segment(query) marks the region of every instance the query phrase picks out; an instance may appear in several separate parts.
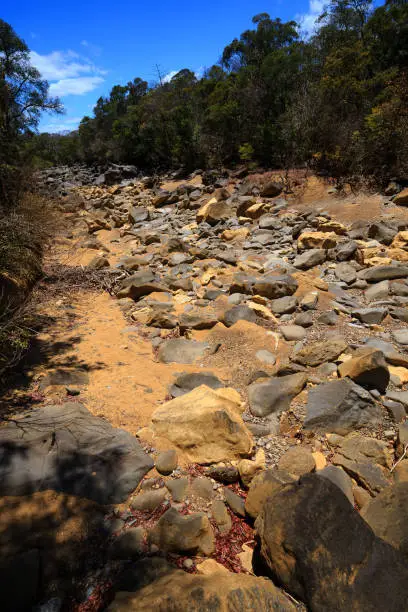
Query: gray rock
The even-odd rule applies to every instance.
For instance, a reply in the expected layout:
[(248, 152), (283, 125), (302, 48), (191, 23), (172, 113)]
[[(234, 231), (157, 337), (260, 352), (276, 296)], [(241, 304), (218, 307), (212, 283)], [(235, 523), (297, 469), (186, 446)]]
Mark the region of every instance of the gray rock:
[(383, 281), (375, 284), (369, 287), (365, 292), (365, 297), (368, 302), (372, 302), (388, 297), (390, 288), (390, 284), (388, 280)]
[(257, 317), (255, 311), (247, 306), (243, 305), (239, 305), (231, 308), (225, 311), (223, 316), (222, 321), (226, 327), (230, 327), (236, 323), (240, 320), (243, 320), (256, 323)]
[(213, 389), (217, 389), (225, 386), (220, 379), (210, 372), (188, 372), (180, 375), (176, 378), (175, 383), (171, 385), (169, 390), (172, 397), (179, 397), (191, 391), (197, 387), (203, 385), (205, 385)]
[(300, 326), (306, 328), (311, 327), (313, 324), (313, 316), (312, 312), (308, 311), (307, 311), (297, 314), (294, 320), (295, 325)]
[(408, 266), (390, 265), (386, 266), (379, 266), (367, 268), (357, 273), (359, 277), (371, 283), (378, 282), (385, 280), (390, 280), (395, 279), (404, 278), (408, 277)]
[(354, 502), (353, 489), (351, 478), (347, 475), (345, 471), (339, 467), (329, 464), (324, 468), (316, 473), (325, 478), (327, 478), (337, 486), (338, 486), (353, 506), (354, 506)]
[(159, 520), (150, 532), (149, 537), (150, 544), (155, 544), (161, 550), (168, 552), (180, 554), (198, 554), (211, 555), (214, 551), (215, 546), (213, 530), (209, 521), (206, 515), (202, 513), (198, 513), (185, 516), (179, 514), (175, 508), (170, 508)]
[(266, 277), (255, 281), (252, 288), (253, 293), (270, 299), (274, 299), (294, 294), (298, 287), (297, 281), (291, 275), (282, 275), (284, 276)]
[(234, 513), (235, 514), (242, 517), (245, 517), (245, 500), (230, 489), (224, 486), (223, 492), (224, 490), (225, 499), (227, 504)]
[(276, 361), (276, 356), (267, 350), (259, 350), (255, 355), (256, 358), (262, 362), (266, 364), (271, 366), (275, 365)]
[(323, 263), (326, 259), (326, 250), (322, 249), (309, 249), (296, 257), (293, 263), (295, 267), (302, 270), (306, 270)]
[(334, 272), (336, 276), (339, 280), (344, 282), (348, 284), (348, 285), (354, 282), (357, 278), (357, 274), (355, 268), (350, 264), (346, 262), (342, 262), (337, 265)]
[(187, 494), (188, 486), (188, 478), (180, 478), (178, 479), (174, 478), (172, 479), (167, 479), (165, 483), (166, 487), (171, 494), (174, 502), (182, 502), (185, 498)]
[(291, 375), (272, 378), (265, 382), (255, 383), (249, 386), (248, 391), (249, 403), (251, 412), (256, 416), (263, 417), (273, 413), (280, 413), (288, 409), (293, 398), (300, 393), (306, 384), (307, 376), (304, 372)]
[(380, 324), (387, 314), (387, 309), (383, 308), (366, 308), (362, 309), (356, 309), (352, 311), (352, 316), (356, 318), (363, 323), (370, 325), (376, 324)]
[(297, 298), (293, 296), (287, 296), (273, 300), (272, 300), (270, 308), (274, 314), (283, 314), (292, 313), (296, 310), (297, 306)]
[(155, 464), (156, 469), (160, 474), (165, 475), (169, 475), (177, 468), (178, 462), (177, 452), (174, 450), (169, 450), (160, 452), (156, 459)]
[(143, 477), (153, 466), (153, 460), (145, 454), (136, 437), (123, 430), (114, 428), (105, 420), (92, 416), (84, 406), (78, 403), (69, 402), (61, 405), (50, 405), (36, 409), (34, 413), (11, 422), (0, 429), (0, 446), (1, 456), (0, 479), (0, 495), (24, 495), (43, 490), (49, 489), (90, 499), (102, 504), (122, 503), (137, 486)]
[(281, 333), (285, 340), (290, 341), (300, 341), (304, 339), (306, 335), (305, 329), (298, 325), (287, 325), (279, 328), (280, 333)]
[(404, 329), (394, 330), (392, 331), (392, 335), (395, 341), (399, 344), (404, 346), (408, 345), (408, 329), (402, 328)]
[(209, 347), (208, 343), (189, 340), (182, 338), (175, 338), (167, 341), (160, 346), (158, 354), (159, 361), (166, 363), (173, 363), (171, 362), (186, 364), (192, 364), (198, 359), (204, 356)]
[(320, 385), (309, 391), (307, 405), (307, 412), (304, 424), (305, 428), (319, 431), (334, 432), (342, 434), (367, 426), (379, 425), (381, 417), (381, 410), (374, 402), (369, 392), (348, 379), (342, 379)]
[(126, 530), (113, 540), (109, 550), (109, 556), (114, 559), (131, 559), (136, 558), (143, 554), (144, 550), (144, 541), (145, 531), (140, 527), (135, 527)]
[(330, 310), (332, 311), (327, 311), (321, 314), (318, 318), (318, 323), (331, 326), (335, 326), (337, 324), (339, 316), (334, 310)]

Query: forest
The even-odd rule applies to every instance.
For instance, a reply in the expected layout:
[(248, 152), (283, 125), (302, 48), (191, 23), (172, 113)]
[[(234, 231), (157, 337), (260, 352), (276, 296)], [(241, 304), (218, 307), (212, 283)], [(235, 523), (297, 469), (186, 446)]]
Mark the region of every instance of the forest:
[(187, 68), (180, 71), (167, 83), (160, 79), (153, 86), (138, 77), (125, 85), (115, 85), (108, 96), (99, 98), (90, 117), (83, 117), (78, 130), (65, 135), (43, 134), (29, 138), (28, 150), (44, 164), (71, 163), (75, 161), (130, 163), (150, 172), (174, 168), (194, 169), (225, 166), (230, 167), (242, 162), (269, 168), (286, 168), (306, 165), (335, 177), (359, 178), (363, 176), (381, 184), (393, 177), (406, 177), (408, 172), (408, 3), (403, 0), (390, 0), (376, 8), (367, 0), (332, 0), (318, 20), (317, 28), (311, 37), (302, 36), (300, 27), (295, 21), (284, 22), (262, 13), (252, 18), (252, 26), (226, 46), (219, 61), (205, 71), (201, 78)]

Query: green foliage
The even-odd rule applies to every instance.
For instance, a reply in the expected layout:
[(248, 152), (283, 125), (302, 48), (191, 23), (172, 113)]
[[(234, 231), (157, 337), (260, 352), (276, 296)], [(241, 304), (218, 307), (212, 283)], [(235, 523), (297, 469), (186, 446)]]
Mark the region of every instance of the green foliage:
[(93, 115), (82, 120), (77, 134), (41, 142), (34, 152), (47, 162), (70, 161), (74, 158), (88, 162), (114, 161), (132, 163), (149, 171), (182, 166), (187, 169), (250, 162), (270, 167), (312, 164), (336, 177), (369, 174), (382, 183), (389, 176), (406, 176), (408, 131), (406, 118), (408, 50), (408, 2), (390, 0), (375, 9), (371, 0), (329, 0), (320, 18), (317, 30), (309, 40), (301, 40), (298, 24), (292, 21), (283, 22), (263, 12), (253, 18), (251, 27), (225, 47), (218, 65), (213, 65), (201, 78), (184, 68), (169, 81), (149, 88), (146, 82), (136, 79), (124, 86), (115, 86), (108, 97), (98, 99)]

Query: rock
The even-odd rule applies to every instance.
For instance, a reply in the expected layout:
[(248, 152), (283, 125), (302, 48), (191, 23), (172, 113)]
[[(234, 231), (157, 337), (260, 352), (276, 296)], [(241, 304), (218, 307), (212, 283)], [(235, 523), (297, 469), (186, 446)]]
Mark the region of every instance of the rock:
[(390, 280), (395, 279), (404, 278), (408, 277), (408, 266), (388, 265), (385, 266), (378, 266), (367, 268), (359, 272), (358, 273), (358, 277), (363, 279), (370, 283), (380, 282), (384, 280)]
[(297, 479), (305, 473), (314, 472), (316, 465), (311, 451), (301, 446), (293, 446), (284, 453), (279, 460), (278, 465), (279, 470), (287, 473)]
[(394, 330), (392, 331), (392, 335), (395, 341), (399, 344), (403, 346), (404, 346), (408, 345), (408, 329), (402, 328), (404, 329)]
[(404, 609), (408, 594), (408, 572), (401, 554), (375, 535), (355, 510), (339, 488), (328, 479), (317, 475), (305, 475), (298, 483), (290, 484), (279, 490), (267, 500), (255, 524), (258, 534), (260, 555), (271, 573), (288, 592), (305, 603), (310, 610), (362, 610), (367, 611)]
[(210, 500), (214, 497), (214, 492), (212, 484), (210, 479), (205, 477), (199, 477), (194, 479), (190, 488), (191, 494), (196, 497), (206, 500)]
[(281, 194), (283, 190), (283, 186), (282, 184), (275, 181), (267, 181), (262, 187), (260, 193), (261, 197), (275, 197)]
[(295, 478), (286, 472), (274, 468), (266, 470), (255, 476), (250, 485), (245, 504), (245, 509), (248, 515), (254, 519), (258, 516), (266, 500), (285, 485), (293, 482)]
[(167, 450), (169, 451), (160, 452), (156, 459), (155, 466), (158, 472), (163, 475), (170, 475), (177, 467), (178, 463), (178, 459), (176, 451), (172, 450)]
[(316, 472), (322, 477), (327, 478), (341, 490), (347, 498), (352, 505), (354, 505), (353, 487), (351, 479), (344, 470), (339, 467), (332, 465), (328, 465), (320, 471)]
[(157, 328), (166, 329), (173, 329), (177, 326), (178, 322), (177, 317), (171, 312), (166, 312), (160, 308), (155, 310), (152, 314), (148, 319), (146, 323), (148, 326)]
[(223, 535), (227, 534), (231, 529), (232, 525), (232, 521), (224, 502), (220, 500), (216, 500), (212, 502), (212, 515), (218, 526), (220, 533)]
[(278, 414), (288, 409), (293, 398), (300, 393), (306, 384), (307, 376), (304, 372), (291, 375), (277, 378), (272, 378), (265, 382), (255, 383), (248, 387), (248, 393), (250, 409), (254, 416), (263, 417), (273, 413)]
[(183, 452), (190, 462), (206, 464), (245, 457), (251, 453), (253, 443), (252, 436), (240, 417), (241, 407), (236, 402), (222, 395), (225, 389), (213, 390), (203, 385), (184, 395), (160, 406), (152, 415), (152, 429), (155, 435), (166, 439)]
[(166, 480), (165, 484), (172, 496), (174, 502), (182, 502), (185, 498), (187, 493), (188, 485), (188, 478), (181, 478), (177, 479), (173, 478), (175, 479), (170, 479)]
[(405, 188), (399, 193), (394, 197), (394, 203), (398, 205), (402, 205), (403, 206), (408, 205), (408, 188)]
[(339, 237), (333, 232), (303, 232), (299, 237), (297, 243), (299, 250), (312, 249), (330, 249), (336, 247)]
[(353, 493), (355, 502), (360, 509), (364, 508), (371, 500), (372, 498), (370, 494), (363, 488), (357, 485), (353, 485)]
[(254, 294), (271, 299), (274, 299), (294, 294), (298, 287), (298, 283), (292, 276), (284, 275), (285, 276), (265, 277), (254, 282), (252, 289)]
[(306, 270), (321, 264), (326, 260), (326, 250), (318, 248), (314, 249), (310, 249), (305, 251), (296, 257), (293, 263), (294, 266), (302, 270)]
[(333, 464), (341, 467), (359, 484), (371, 493), (373, 496), (384, 488), (388, 487), (390, 483), (385, 476), (385, 470), (373, 462), (366, 459), (354, 460), (347, 459), (343, 455), (337, 454), (333, 457)]
[(389, 469), (392, 465), (392, 457), (387, 443), (381, 440), (354, 432), (345, 437), (339, 436), (335, 434), (327, 436), (329, 443), (336, 448), (337, 452), (341, 454), (345, 457), (357, 461), (364, 461), (369, 460)]
[(372, 285), (365, 291), (365, 297), (368, 302), (371, 302), (383, 299), (388, 297), (390, 289), (390, 284), (388, 280), (383, 281)]
[(131, 508), (136, 511), (147, 512), (152, 512), (161, 505), (164, 501), (166, 497), (166, 492), (165, 487), (157, 490), (149, 490), (145, 492), (140, 493), (133, 498), (131, 502)]
[(335, 337), (308, 345), (295, 352), (292, 358), (293, 361), (302, 365), (314, 367), (326, 362), (331, 362), (337, 360), (335, 359), (349, 347), (343, 338), (333, 338)]
[(408, 482), (400, 482), (387, 487), (366, 505), (362, 511), (362, 516), (373, 530), (375, 534), (399, 550), (407, 559), (408, 555)]
[(149, 220), (149, 210), (143, 207), (132, 207), (129, 211), (128, 215), (129, 217), (129, 222), (134, 224)]
[(174, 383), (170, 388), (170, 393), (173, 398), (178, 397), (185, 394), (199, 386), (204, 385), (213, 389), (218, 389), (224, 386), (220, 379), (210, 372), (196, 372), (191, 373), (187, 372), (178, 376)]
[(123, 430), (113, 428), (106, 420), (94, 417), (82, 404), (71, 402), (60, 405), (47, 405), (22, 418), (17, 418), (0, 429), (0, 447), (2, 451), (2, 459), (0, 469), (0, 495), (23, 495), (48, 489), (75, 495), (93, 500), (101, 504), (122, 503), (137, 486), (143, 477), (153, 466), (153, 460), (145, 454), (136, 437)]
[(342, 262), (337, 265), (334, 271), (336, 276), (339, 280), (349, 284), (353, 283), (357, 279), (357, 274), (355, 268), (350, 264), (346, 262)]
[(293, 325), (288, 325), (280, 327), (279, 330), (286, 341), (300, 341), (304, 339), (306, 335), (305, 329), (301, 326), (292, 324)]
[(167, 341), (161, 345), (158, 354), (159, 361), (166, 363), (173, 363), (192, 364), (198, 359), (204, 356), (209, 346), (207, 342), (200, 342), (183, 338), (174, 338)]
[(315, 310), (317, 306), (319, 298), (319, 293), (316, 291), (310, 291), (303, 296), (300, 302), (300, 306), (303, 310), (307, 311), (311, 310)]
[(370, 393), (347, 378), (319, 385), (308, 392), (307, 412), (303, 427), (317, 431), (331, 431), (339, 433), (344, 433), (367, 426), (373, 426), (379, 424), (381, 417), (381, 410), (374, 402)]
[(242, 517), (245, 517), (245, 500), (230, 489), (224, 486), (224, 490), (225, 499), (227, 504), (234, 513), (235, 514)]
[(207, 559), (196, 566), (198, 575), (207, 576), (220, 573), (227, 575), (231, 575), (231, 573), (225, 566), (218, 562), (213, 559)]
[(230, 327), (240, 320), (243, 320), (256, 323), (257, 317), (254, 310), (244, 305), (238, 305), (231, 308), (225, 312), (223, 316), (222, 321), (226, 327)]
[(341, 377), (348, 377), (358, 384), (369, 389), (378, 389), (381, 393), (385, 393), (387, 387), (390, 379), (390, 374), (383, 353), (379, 350), (367, 348), (360, 351), (355, 356), (339, 365), (338, 370)]
[(116, 295), (119, 299), (124, 298), (130, 298), (136, 301), (145, 296), (155, 292), (167, 292), (168, 288), (164, 285), (158, 282), (154, 281), (139, 281), (135, 280), (130, 282), (124, 281), (121, 287)]
[(262, 448), (257, 451), (256, 456), (254, 461), (246, 459), (241, 460), (238, 464), (238, 469), (243, 486), (247, 488), (255, 475), (264, 470), (266, 466), (266, 459), (264, 450)]
[(297, 306), (297, 298), (293, 296), (284, 296), (286, 297), (279, 298), (275, 300), (272, 300), (271, 305), (271, 309), (274, 314), (283, 314), (292, 313), (296, 310)]
[(209, 476), (218, 482), (225, 484), (232, 484), (238, 482), (239, 478), (239, 472), (237, 467), (231, 465), (229, 466), (216, 466), (209, 468), (208, 473)]
[(352, 316), (359, 320), (363, 323), (370, 325), (376, 324), (380, 324), (383, 320), (387, 314), (387, 309), (381, 308), (364, 308), (362, 309), (356, 309), (352, 311)]
[(201, 223), (204, 221), (211, 225), (215, 225), (221, 221), (227, 220), (233, 216), (233, 212), (230, 205), (224, 201), (217, 201), (216, 198), (212, 198), (210, 201), (205, 204), (198, 210), (196, 215), (197, 223)]
[(295, 316), (294, 323), (296, 326), (300, 326), (306, 328), (311, 327), (313, 324), (313, 314), (308, 311), (307, 311), (299, 313), (296, 317)]
[(333, 311), (327, 311), (321, 314), (317, 319), (318, 323), (326, 325), (333, 326), (338, 322), (339, 317), (337, 313), (332, 310)]
[(132, 566), (122, 592), (117, 592), (114, 600), (107, 609), (110, 612), (141, 612), (155, 610), (162, 612), (182, 612), (186, 611), (219, 612), (227, 611), (254, 612), (274, 611), (279, 612), (296, 612), (296, 608), (282, 592), (269, 580), (244, 574), (217, 571), (207, 575), (191, 574), (175, 568), (160, 558), (161, 567), (157, 564), (153, 571), (149, 568), (159, 559), (149, 559)]
[(185, 516), (179, 514), (176, 509), (170, 508), (161, 517), (155, 526), (149, 533), (149, 543), (155, 545), (161, 550), (172, 553), (183, 554), (199, 554), (210, 555), (214, 552), (215, 548), (214, 536), (211, 525), (206, 515), (202, 513), (198, 513)]
[(135, 528), (130, 528), (123, 532), (116, 538), (113, 541), (109, 550), (109, 556), (114, 559), (131, 559), (136, 558), (143, 554), (145, 548), (144, 543), (145, 531), (140, 527), (133, 527)]

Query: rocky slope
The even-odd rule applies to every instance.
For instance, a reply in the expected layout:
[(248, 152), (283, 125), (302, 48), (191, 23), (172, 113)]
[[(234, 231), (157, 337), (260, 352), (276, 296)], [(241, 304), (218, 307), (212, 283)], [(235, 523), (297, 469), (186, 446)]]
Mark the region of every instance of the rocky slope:
[[(69, 291), (49, 307), (56, 322), (72, 335), (41, 338), (48, 347), (65, 344), (63, 356), (33, 374), (30, 391), (39, 394), (39, 406), (0, 429), (3, 452), (1, 495), (10, 519), (4, 521), (0, 542), (13, 562), (3, 569), (11, 577), (24, 562), (30, 582), (16, 610), (39, 597), (66, 607), (66, 567), (80, 556), (77, 549), (93, 551), (85, 562), (78, 562), (76, 593), (69, 606), (77, 610), (146, 610), (294, 610), (402, 610), (408, 596), (406, 560), (407, 551), (408, 441), (406, 410), (408, 403), (408, 233), (407, 194), (399, 193), (394, 197), (342, 195), (311, 177), (306, 185), (294, 176), (285, 184), (277, 176), (223, 177), (198, 172), (183, 181), (168, 180), (159, 184), (150, 179), (107, 173), (93, 185), (71, 186), (66, 210), (67, 231), (59, 250), (76, 249), (68, 265), (103, 277), (111, 295), (92, 293), (86, 301)], [(72, 548), (58, 547), (55, 533), (45, 549), (43, 527), (37, 525), (38, 537), (22, 541), (10, 536), (10, 523), (23, 515), (15, 496), (21, 496), (29, 505), (54, 491), (71, 521), (76, 498), (81, 500), (80, 517), (87, 525)], [(58, 187), (67, 170), (48, 172)], [(16, 594), (11, 587), (3, 597), (15, 602)], [(81, 205), (72, 213), (73, 193)]]

